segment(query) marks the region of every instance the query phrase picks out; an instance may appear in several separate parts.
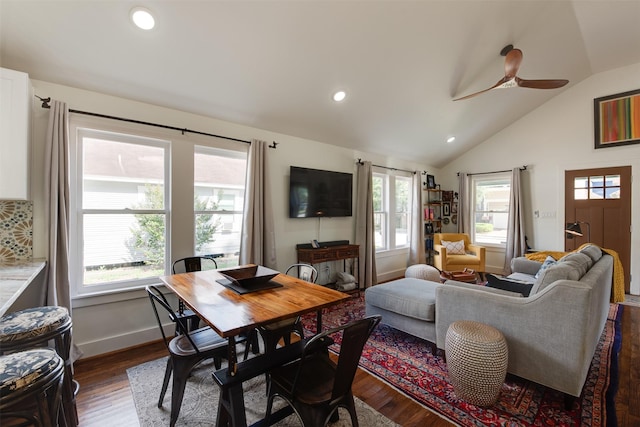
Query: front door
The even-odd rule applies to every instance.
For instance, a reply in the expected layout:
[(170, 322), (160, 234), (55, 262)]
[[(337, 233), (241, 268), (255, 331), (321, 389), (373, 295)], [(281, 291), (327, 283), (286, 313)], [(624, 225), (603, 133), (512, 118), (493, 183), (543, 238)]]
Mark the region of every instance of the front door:
[(565, 224), (578, 222), (582, 231), (583, 236), (574, 236), (565, 232), (565, 251), (572, 251), (587, 242), (591, 242), (605, 249), (613, 249), (618, 253), (624, 269), (625, 283), (625, 292), (629, 294), (630, 286), (631, 221), (631, 166), (565, 171)]

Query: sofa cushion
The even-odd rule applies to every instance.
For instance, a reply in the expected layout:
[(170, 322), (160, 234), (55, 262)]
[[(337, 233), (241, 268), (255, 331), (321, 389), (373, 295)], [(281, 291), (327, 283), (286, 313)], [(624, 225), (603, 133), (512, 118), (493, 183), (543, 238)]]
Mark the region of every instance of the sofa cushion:
[(579, 280), (581, 276), (579, 271), (576, 266), (569, 262), (559, 262), (543, 271), (536, 280), (531, 290), (530, 295), (534, 294), (541, 291), (552, 283), (558, 280)]
[(430, 322), (435, 322), (435, 291), (438, 286), (442, 286), (442, 284), (430, 281), (412, 278), (404, 278), (370, 287), (365, 292), (366, 303), (380, 308), (389, 311), (413, 318)]
[(567, 263), (575, 267), (579, 272), (580, 278), (590, 269), (593, 264), (592, 259), (588, 256), (582, 253), (569, 253), (561, 258), (558, 262)]
[(458, 265), (470, 267), (479, 262), (479, 257), (475, 255), (471, 255), (467, 254), (463, 255), (451, 255), (447, 254), (447, 264), (449, 267)]
[(578, 251), (578, 253), (582, 253), (590, 257), (593, 262), (594, 263), (598, 261), (602, 256), (602, 252), (600, 248), (598, 246), (590, 244), (583, 247)]
[(465, 240), (455, 241), (448, 241), (442, 240), (441, 243), (447, 251), (447, 255), (465, 255)]

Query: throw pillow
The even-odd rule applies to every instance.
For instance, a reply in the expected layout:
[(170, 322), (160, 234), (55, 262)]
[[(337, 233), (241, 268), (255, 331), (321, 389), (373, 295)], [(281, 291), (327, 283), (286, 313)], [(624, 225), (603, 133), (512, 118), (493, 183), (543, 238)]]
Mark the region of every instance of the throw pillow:
[(547, 257), (538, 271), (535, 275), (534, 277), (537, 279), (543, 271), (555, 264), (556, 264), (557, 261), (552, 257), (551, 256), (547, 256)]
[(464, 240), (456, 241), (447, 241), (441, 240), (442, 245), (446, 248), (447, 254), (454, 255), (465, 255), (465, 244)]

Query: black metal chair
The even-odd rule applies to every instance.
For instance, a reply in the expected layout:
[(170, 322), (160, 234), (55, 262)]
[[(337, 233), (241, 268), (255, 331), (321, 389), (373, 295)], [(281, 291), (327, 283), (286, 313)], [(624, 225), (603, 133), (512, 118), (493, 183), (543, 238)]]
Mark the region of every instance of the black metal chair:
[[(170, 426), (174, 426), (178, 417), (187, 380), (192, 369), (200, 362), (207, 359), (213, 359), (216, 369), (221, 368), (221, 359), (227, 355), (228, 347), (228, 342), (209, 327), (188, 331), (176, 313), (160, 290), (154, 286), (147, 286), (146, 290), (150, 299), (156, 319), (169, 354), (162, 387), (157, 407), (161, 408), (171, 375), (173, 374), (171, 405)], [(176, 324), (178, 334), (170, 340), (168, 340), (163, 328), (162, 314), (163, 310), (171, 321)]]
[[(265, 422), (269, 425), (274, 398), (278, 396), (285, 400), (298, 416), (304, 426), (312, 427), (326, 426), (331, 419), (335, 419), (339, 407), (345, 407), (349, 412), (353, 426), (358, 427), (358, 423), (352, 391), (352, 384), (363, 348), (370, 335), (381, 320), (381, 315), (367, 317), (323, 332), (310, 339), (306, 344), (300, 359), (271, 371)], [(338, 338), (331, 338), (342, 332), (341, 343), (337, 363), (333, 361), (327, 351), (317, 351), (318, 345), (330, 339), (335, 339), (338, 343)]]
[[(213, 257), (209, 256), (193, 256), (175, 260), (172, 266), (172, 270), (173, 274), (196, 272), (197, 271), (215, 270), (218, 268), (217, 263)], [(183, 301), (179, 298), (178, 303), (178, 309), (176, 313), (179, 320), (189, 331), (198, 329), (200, 324), (200, 320), (199, 316), (191, 310), (186, 308)]]
[[(275, 349), (282, 338), (285, 345), (291, 344), (291, 334), (296, 333), (300, 338), (304, 338), (304, 331), (300, 317), (288, 319), (283, 320), (259, 327), (258, 329), (263, 339), (265, 346), (265, 352)], [(285, 272), (286, 275), (297, 277), (308, 282), (315, 283), (318, 277), (318, 270), (310, 264), (298, 263), (289, 266)]]
[(318, 276), (318, 272), (316, 268), (309, 264), (301, 263), (297, 263), (289, 266), (285, 272), (286, 275), (293, 276), (312, 283), (316, 283)]

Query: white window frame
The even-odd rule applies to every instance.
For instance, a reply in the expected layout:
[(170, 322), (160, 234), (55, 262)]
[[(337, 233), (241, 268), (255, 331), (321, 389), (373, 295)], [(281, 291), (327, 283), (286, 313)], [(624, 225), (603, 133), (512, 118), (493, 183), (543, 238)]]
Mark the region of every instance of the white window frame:
[[(70, 114), (70, 150), (69, 154), (70, 204), (70, 255), (69, 259), (70, 279), (70, 292), (74, 307), (139, 298), (143, 296), (144, 282), (125, 281), (100, 287), (93, 285), (83, 287), (82, 233), (83, 229), (77, 227), (83, 223), (78, 221), (78, 191), (82, 191), (82, 169), (78, 169), (77, 131), (82, 128), (146, 138), (168, 144), (165, 158), (165, 208), (167, 212), (166, 222), (167, 226), (165, 274), (171, 274), (171, 261), (175, 259), (193, 254), (195, 246), (195, 230), (193, 197), (194, 185), (194, 151), (196, 146), (200, 146), (221, 149), (230, 154), (236, 152), (238, 156), (248, 157), (249, 144), (206, 135), (187, 134), (140, 124), (87, 116), (80, 114)], [(161, 286), (160, 279), (156, 276), (149, 279), (149, 282)]]
[(497, 172), (495, 173), (491, 173), (472, 175), (471, 178), (471, 186), (470, 202), (469, 206), (471, 207), (471, 225), (470, 238), (473, 243), (486, 247), (506, 248), (506, 236), (504, 242), (497, 243), (493, 242), (479, 242), (476, 233), (476, 218), (478, 213), (489, 213), (493, 212), (506, 213), (508, 219), (509, 213), (509, 202), (507, 199), (507, 207), (506, 211), (478, 210), (476, 204), (476, 199), (478, 187), (479, 184), (489, 181), (504, 181), (508, 183), (509, 187), (509, 195), (512, 191), (511, 172)]
[[(134, 280), (124, 280), (84, 286), (83, 280), (84, 274), (84, 251), (83, 238), (84, 216), (94, 214), (120, 214), (153, 213), (165, 215), (165, 274), (168, 270), (169, 251), (171, 246), (170, 232), (171, 216), (170, 205), (171, 207), (170, 141), (143, 135), (135, 131), (87, 121), (81, 119), (71, 120), (70, 129), (70, 165), (69, 169), (70, 185), (69, 218), (70, 256), (69, 264), (70, 294), (72, 298), (76, 297), (96, 295), (118, 291), (139, 289), (149, 284), (158, 283), (157, 276)], [(108, 138), (113, 141), (161, 148), (164, 153), (163, 174), (164, 206), (162, 210), (102, 209), (84, 209), (83, 204), (83, 152), (82, 141), (83, 137), (91, 137)]]
[[(246, 153), (244, 153), (206, 146), (196, 145), (194, 148), (194, 163), (196, 154), (208, 154), (240, 159), (241, 158), (247, 159)], [(243, 185), (242, 190), (244, 195), (243, 198), (243, 204), (239, 210), (228, 210), (224, 209), (220, 210), (195, 210), (194, 206), (194, 253), (198, 253), (195, 232), (196, 234), (196, 217), (200, 214), (207, 214), (214, 215), (218, 214), (231, 215), (244, 215), (244, 202), (246, 202), (245, 196), (246, 196), (245, 188)], [(194, 178), (194, 193), (195, 191), (195, 176)], [(204, 255), (211, 255), (209, 254), (201, 254)]]
[[(374, 212), (376, 214), (382, 214), (384, 217), (384, 228), (383, 243), (385, 243), (382, 248), (376, 248), (376, 253), (398, 250), (408, 250), (409, 246), (409, 238), (407, 238), (407, 244), (398, 246), (396, 243), (396, 230), (395, 219), (397, 214), (396, 209), (396, 179), (408, 180), (409, 184), (409, 198), (413, 197), (413, 191), (411, 191), (412, 180), (410, 176), (401, 175), (395, 171), (385, 170), (374, 170), (372, 176), (381, 178), (383, 183), (382, 188), (382, 211)], [(411, 199), (410, 199), (407, 208), (410, 216)], [(407, 219), (410, 223), (410, 218)], [(408, 228), (407, 233), (410, 232)]]

